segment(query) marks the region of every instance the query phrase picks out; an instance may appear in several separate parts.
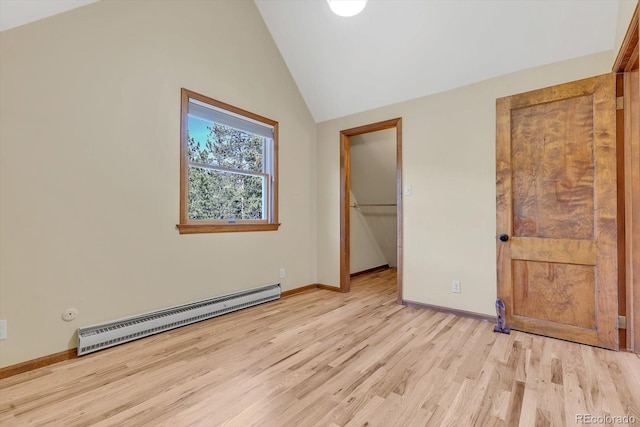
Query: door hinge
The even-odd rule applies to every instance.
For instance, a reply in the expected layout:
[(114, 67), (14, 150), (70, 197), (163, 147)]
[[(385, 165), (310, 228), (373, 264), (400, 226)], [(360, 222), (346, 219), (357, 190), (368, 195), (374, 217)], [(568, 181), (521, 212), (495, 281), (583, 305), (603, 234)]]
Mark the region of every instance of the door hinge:
[(624, 97), (620, 96), (621, 97), (616, 97), (616, 110), (623, 110), (624, 108)]
[(618, 329), (621, 329), (626, 330), (627, 328), (627, 320), (626, 316), (618, 316), (617, 321), (618, 325)]

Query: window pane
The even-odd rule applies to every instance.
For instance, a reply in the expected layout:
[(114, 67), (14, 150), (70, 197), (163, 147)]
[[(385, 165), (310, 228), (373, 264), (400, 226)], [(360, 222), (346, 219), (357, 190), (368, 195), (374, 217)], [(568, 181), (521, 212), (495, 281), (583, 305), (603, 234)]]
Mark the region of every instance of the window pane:
[(230, 127), (243, 130), (249, 133), (263, 136), (270, 139), (274, 137), (274, 128), (273, 126), (226, 110), (196, 99), (189, 99), (188, 112), (189, 115), (206, 121), (212, 123), (216, 123)]
[(256, 176), (212, 170), (194, 166), (189, 166), (188, 220), (258, 220), (265, 219), (263, 204), (263, 197), (265, 190), (265, 178), (261, 176)]
[(264, 146), (266, 138), (230, 127), (206, 121), (189, 115), (188, 122), (189, 139), (188, 144), (188, 157), (190, 162), (195, 162), (235, 169), (259, 172), (263, 171)]

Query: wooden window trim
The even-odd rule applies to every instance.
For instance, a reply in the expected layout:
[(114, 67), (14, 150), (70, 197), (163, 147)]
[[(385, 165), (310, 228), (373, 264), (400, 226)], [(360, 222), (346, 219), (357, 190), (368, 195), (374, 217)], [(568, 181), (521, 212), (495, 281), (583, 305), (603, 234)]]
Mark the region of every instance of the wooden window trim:
[[(181, 92), (180, 155), (180, 221), (176, 226), (180, 234), (236, 232), (277, 231), (281, 225), (278, 220), (278, 122), (231, 105), (183, 88)], [(194, 221), (188, 219), (188, 172), (189, 166), (187, 149), (188, 129), (188, 109), (189, 99), (194, 99), (253, 120), (272, 126), (274, 131), (273, 140), (273, 195), (266, 198), (270, 200), (271, 220), (238, 220), (232, 224), (227, 221)], [(263, 173), (257, 173), (254, 175), (266, 175)]]
[(231, 224), (208, 223), (204, 224), (177, 224), (180, 234), (218, 233), (227, 232), (243, 232), (266, 231), (275, 231), (279, 229), (280, 223), (268, 223), (256, 224), (241, 222), (243, 223)]

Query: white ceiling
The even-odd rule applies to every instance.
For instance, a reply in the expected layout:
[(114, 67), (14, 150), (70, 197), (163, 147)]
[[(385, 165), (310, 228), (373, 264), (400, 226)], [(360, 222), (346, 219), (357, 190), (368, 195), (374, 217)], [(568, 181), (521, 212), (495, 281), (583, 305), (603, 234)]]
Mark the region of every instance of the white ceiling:
[(258, 7), (314, 118), (318, 122), (443, 91), (523, 69), (613, 49), (616, 31), (618, 0), (370, 0), (362, 13), (350, 18), (339, 17), (330, 12), (326, 0), (254, 0)]
[[(330, 12), (326, 0), (254, 0), (275, 41), (315, 120), (319, 122), (439, 92), (519, 70), (603, 51), (613, 49), (617, 23), (618, 0), (370, 0), (362, 13), (350, 18), (339, 17)], [(0, 0), (0, 31), (5, 30), (91, 3), (97, 0)]]
[(2, 31), (22, 25), (54, 15), (85, 5), (96, 2), (98, 0), (0, 0), (0, 31)]

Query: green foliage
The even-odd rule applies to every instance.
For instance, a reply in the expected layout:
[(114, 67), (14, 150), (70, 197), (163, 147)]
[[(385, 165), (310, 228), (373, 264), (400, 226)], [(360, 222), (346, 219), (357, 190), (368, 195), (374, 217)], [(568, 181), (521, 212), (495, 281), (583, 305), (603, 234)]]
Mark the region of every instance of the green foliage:
[(232, 170), (245, 171), (245, 173), (209, 169), (193, 165), (189, 167), (188, 215), (190, 220), (262, 220), (263, 190), (263, 176), (246, 174), (246, 172), (263, 172), (264, 152), (264, 138), (215, 123), (209, 130), (206, 142), (199, 143), (189, 136), (187, 149), (189, 162), (199, 163)]

